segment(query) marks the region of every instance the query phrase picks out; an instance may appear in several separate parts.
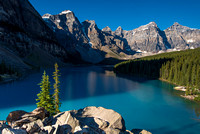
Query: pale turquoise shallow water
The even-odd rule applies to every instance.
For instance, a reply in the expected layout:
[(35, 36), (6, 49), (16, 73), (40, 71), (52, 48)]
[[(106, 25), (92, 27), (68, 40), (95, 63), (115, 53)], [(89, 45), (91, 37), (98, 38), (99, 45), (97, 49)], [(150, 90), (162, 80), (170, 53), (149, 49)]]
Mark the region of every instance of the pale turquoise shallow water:
[[(98, 67), (71, 67), (62, 69), (61, 70), (62, 75), (61, 79), (62, 87), (61, 94), (62, 104), (61, 111), (63, 111), (82, 108), (88, 106), (102, 106), (106, 108), (115, 110), (122, 115), (125, 120), (127, 129), (138, 128), (146, 129), (154, 133), (163, 134), (199, 134), (200, 130), (200, 124), (199, 117), (197, 117), (200, 105), (186, 100), (182, 98), (178, 97), (178, 92), (173, 90), (173, 86), (167, 83), (156, 80), (136, 80), (130, 77), (117, 77), (110, 71), (104, 68)], [(34, 73), (27, 77), (26, 79), (7, 84), (0, 85), (0, 120), (4, 120), (10, 111), (19, 110), (31, 111), (36, 108), (35, 101), (36, 95), (39, 91), (38, 83), (40, 82), (41, 77), (41, 73)], [(48, 70), (47, 72), (49, 75), (52, 70)]]

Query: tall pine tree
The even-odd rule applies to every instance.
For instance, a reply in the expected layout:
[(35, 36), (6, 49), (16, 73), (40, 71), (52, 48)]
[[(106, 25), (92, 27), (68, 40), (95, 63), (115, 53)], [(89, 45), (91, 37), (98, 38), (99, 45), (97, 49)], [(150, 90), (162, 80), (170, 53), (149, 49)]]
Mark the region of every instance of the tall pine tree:
[(47, 73), (44, 71), (41, 82), (39, 83), (41, 90), (39, 94), (37, 94), (38, 98), (38, 99), (35, 100), (38, 101), (37, 106), (38, 107), (42, 107), (46, 109), (50, 114), (51, 115), (53, 115), (55, 113), (54, 102), (53, 97), (50, 93), (50, 88), (51, 90), (50, 85), (49, 76), (45, 74)]
[(54, 88), (54, 95), (53, 93), (55, 108), (55, 113), (59, 113), (60, 112), (59, 108), (61, 105), (59, 96), (60, 90), (60, 85), (59, 76), (60, 76), (58, 68), (58, 64), (56, 62), (55, 65), (55, 72), (53, 72), (53, 78), (55, 82), (53, 86)]

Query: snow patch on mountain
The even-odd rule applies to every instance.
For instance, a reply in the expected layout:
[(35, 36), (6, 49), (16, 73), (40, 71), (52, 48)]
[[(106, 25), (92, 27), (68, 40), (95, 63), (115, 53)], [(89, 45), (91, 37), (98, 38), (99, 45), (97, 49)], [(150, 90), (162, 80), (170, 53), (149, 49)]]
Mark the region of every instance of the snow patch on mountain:
[(85, 36), (88, 41), (90, 46), (92, 47), (92, 42), (91, 44), (90, 40), (86, 34), (85, 31), (84, 27), (82, 27), (82, 30)]
[(59, 15), (67, 14), (73, 12), (69, 10), (64, 10), (66, 11), (62, 11)]
[(56, 20), (57, 23), (60, 23), (60, 20)]
[(187, 43), (193, 43), (195, 41), (193, 39), (189, 39), (188, 41), (187, 39)]
[(140, 26), (140, 27), (134, 30), (139, 31), (144, 31), (149, 29), (153, 27), (157, 27), (157, 24), (154, 22), (150, 22), (149, 24)]
[(51, 15), (52, 14), (46, 13), (48, 14), (45, 14), (41, 17), (44, 19), (49, 19)]
[(194, 49), (194, 47), (190, 47), (190, 49)]

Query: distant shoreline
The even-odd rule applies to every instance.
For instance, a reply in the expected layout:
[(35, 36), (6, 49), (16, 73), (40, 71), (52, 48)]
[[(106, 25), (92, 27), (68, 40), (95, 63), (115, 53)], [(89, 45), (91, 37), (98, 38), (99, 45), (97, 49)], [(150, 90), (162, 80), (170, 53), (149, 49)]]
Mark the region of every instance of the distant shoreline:
[[(175, 86), (173, 89), (173, 90), (185, 92), (187, 91), (186, 87), (182, 86), (176, 84), (163, 79), (159, 78), (159, 80), (166, 82), (170, 84), (176, 85)], [(199, 96), (197, 95), (188, 95), (184, 94), (186, 95), (181, 95), (179, 96), (188, 100), (195, 101), (195, 97)]]

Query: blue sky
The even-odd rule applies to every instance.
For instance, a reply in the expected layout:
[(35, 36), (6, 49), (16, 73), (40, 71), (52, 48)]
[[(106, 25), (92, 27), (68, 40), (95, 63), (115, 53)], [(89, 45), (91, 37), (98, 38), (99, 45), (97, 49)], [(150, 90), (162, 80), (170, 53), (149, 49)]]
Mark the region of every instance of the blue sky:
[(42, 15), (46, 13), (57, 14), (64, 10), (70, 10), (74, 12), (81, 22), (87, 19), (90, 20), (96, 20), (97, 26), (101, 29), (108, 26), (114, 31), (119, 25), (125, 30), (131, 30), (136, 28), (142, 25), (144, 25), (152, 21), (156, 22), (159, 28), (163, 30), (171, 26), (174, 22), (178, 22), (182, 25), (184, 25), (192, 28), (196, 28), (200, 29), (200, 0), (29, 0), (40, 14)]

